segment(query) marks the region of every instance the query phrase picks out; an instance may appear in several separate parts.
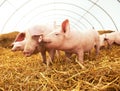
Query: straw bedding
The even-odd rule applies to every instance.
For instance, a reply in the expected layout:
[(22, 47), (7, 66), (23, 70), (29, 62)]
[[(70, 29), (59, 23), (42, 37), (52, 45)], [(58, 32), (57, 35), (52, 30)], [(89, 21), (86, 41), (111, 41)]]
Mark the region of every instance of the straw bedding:
[(85, 69), (81, 69), (81, 68), (80, 64), (76, 61), (76, 57), (74, 54), (71, 58), (71, 60), (65, 59), (64, 53), (62, 51), (60, 57), (56, 56), (54, 62), (48, 67), (43, 63), (42, 62), (41, 57), (39, 53), (35, 54), (34, 54), (30, 57), (25, 57), (21, 51), (12, 52), (10, 47), (9, 46), (15, 37), (17, 33), (12, 33), (8, 35), (1, 35), (0, 38), (0, 91), (120, 91), (120, 46), (116, 45), (113, 45), (111, 49), (109, 49), (105, 48), (101, 50), (99, 55), (97, 56), (96, 57), (94, 51), (89, 57), (88, 54), (85, 54), (84, 65)]

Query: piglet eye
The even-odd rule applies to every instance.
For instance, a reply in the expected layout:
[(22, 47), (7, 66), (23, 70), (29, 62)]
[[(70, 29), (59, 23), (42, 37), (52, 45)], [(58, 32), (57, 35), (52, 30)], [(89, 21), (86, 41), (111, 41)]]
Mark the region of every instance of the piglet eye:
[(21, 46), (17, 47), (19, 50), (20, 47)]
[(58, 36), (60, 34), (57, 33), (54, 35)]

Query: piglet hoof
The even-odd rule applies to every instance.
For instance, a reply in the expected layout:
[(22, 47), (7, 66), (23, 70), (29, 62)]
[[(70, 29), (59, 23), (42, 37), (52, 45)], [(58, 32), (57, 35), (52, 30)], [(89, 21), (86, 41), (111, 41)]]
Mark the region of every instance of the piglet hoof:
[(43, 61), (43, 63), (47, 65), (48, 68), (49, 66), (49, 65), (53, 64), (51, 61), (47, 60), (48, 61)]
[(83, 61), (78, 61), (76, 58), (76, 61), (79, 65), (81, 68), (81, 69), (85, 69), (85, 66), (83, 65)]
[(111, 46), (108, 46), (107, 49), (111, 49)]
[(66, 62), (71, 62), (72, 60), (70, 58), (67, 57), (64, 59), (68, 61)]

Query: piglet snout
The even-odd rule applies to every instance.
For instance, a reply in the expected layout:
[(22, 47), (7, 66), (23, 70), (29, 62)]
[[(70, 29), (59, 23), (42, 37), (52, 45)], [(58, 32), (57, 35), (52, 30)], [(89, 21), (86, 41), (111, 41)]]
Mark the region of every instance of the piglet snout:
[(15, 49), (11, 49), (11, 51), (17, 51)]
[(32, 54), (29, 52), (23, 51), (23, 54), (27, 57), (28, 57)]

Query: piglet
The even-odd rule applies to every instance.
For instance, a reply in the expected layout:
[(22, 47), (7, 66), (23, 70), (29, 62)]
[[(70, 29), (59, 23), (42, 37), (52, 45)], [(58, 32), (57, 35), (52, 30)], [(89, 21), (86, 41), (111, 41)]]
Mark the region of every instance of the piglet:
[[(41, 53), (43, 60), (44, 63), (47, 63), (48, 66), (50, 63), (51, 62), (54, 60), (54, 56), (56, 52), (56, 50), (51, 48), (46, 48), (42, 43), (38, 43), (39, 36), (42, 34), (45, 35), (43, 34), (47, 34), (52, 31), (52, 28), (55, 28), (50, 26), (48, 28), (48, 25), (37, 25), (35, 26), (34, 26), (26, 30), (24, 34), (25, 34), (26, 43), (25, 44), (23, 52), (26, 57), (27, 55), (27, 57), (32, 55), (35, 50), (37, 50)], [(50, 60), (47, 61), (46, 56), (46, 53), (47, 51), (50, 57)]]
[(12, 45), (13, 46), (11, 50), (14, 51), (23, 51), (24, 49), (25, 44), (26, 40), (22, 40), (24, 41), (13, 42)]
[(11, 45), (12, 46), (13, 46), (11, 50), (14, 51), (23, 51), (24, 49), (24, 48), (26, 41), (24, 38), (25, 34), (24, 36), (24, 33), (19, 33), (14, 41)]
[(46, 35), (43, 36), (44, 35), (40, 35), (42, 36), (42, 38), (41, 40), (41, 36), (38, 41), (41, 42), (43, 42), (46, 47), (49, 48), (53, 48), (53, 49), (65, 51), (67, 57), (70, 57), (73, 53), (77, 54), (79, 62), (82, 63), (83, 63), (84, 52), (88, 52), (93, 48), (95, 47), (96, 51), (96, 55), (97, 54), (99, 53), (100, 41), (98, 32), (94, 30), (90, 30), (86, 32), (82, 32), (77, 30), (74, 30), (70, 28), (69, 20), (67, 19), (63, 21), (60, 28), (56, 29), (50, 33)]
[(108, 33), (106, 35), (105, 40), (106, 40), (108, 44), (108, 48), (110, 48), (113, 43), (120, 45), (120, 32), (118, 31), (114, 31), (116, 32)]

